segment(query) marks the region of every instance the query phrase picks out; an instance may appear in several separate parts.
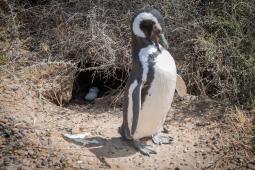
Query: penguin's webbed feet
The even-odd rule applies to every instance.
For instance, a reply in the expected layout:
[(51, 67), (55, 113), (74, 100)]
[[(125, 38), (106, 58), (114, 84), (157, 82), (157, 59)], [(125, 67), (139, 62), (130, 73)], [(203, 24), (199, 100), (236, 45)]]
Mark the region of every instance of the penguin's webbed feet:
[(158, 144), (171, 144), (173, 140), (173, 138), (169, 136), (164, 136), (158, 133), (158, 134), (152, 136), (152, 139), (153, 143)]
[(140, 143), (142, 142), (138, 140), (134, 140), (133, 142), (135, 149), (136, 149), (142, 154), (148, 156), (150, 156), (150, 154), (157, 154), (157, 152), (152, 149), (150, 145), (146, 145), (142, 143)]

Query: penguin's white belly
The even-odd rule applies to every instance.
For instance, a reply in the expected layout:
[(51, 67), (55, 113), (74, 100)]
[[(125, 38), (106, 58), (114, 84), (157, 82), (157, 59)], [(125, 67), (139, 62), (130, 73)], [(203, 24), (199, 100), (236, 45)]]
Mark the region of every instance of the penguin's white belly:
[(154, 78), (148, 91), (148, 93), (142, 105), (141, 111), (139, 114), (138, 120), (137, 127), (133, 136), (134, 139), (137, 139), (150, 136), (158, 132), (162, 127), (165, 120), (167, 114), (170, 109), (173, 97), (175, 91), (176, 81), (176, 68), (175, 63), (172, 57), (168, 52), (169, 51), (164, 50), (161, 54), (159, 54), (155, 60), (154, 71)]

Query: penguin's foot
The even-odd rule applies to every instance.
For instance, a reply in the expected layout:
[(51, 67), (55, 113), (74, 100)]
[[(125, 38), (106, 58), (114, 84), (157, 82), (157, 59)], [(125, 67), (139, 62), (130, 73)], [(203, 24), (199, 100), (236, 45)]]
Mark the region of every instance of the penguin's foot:
[(134, 140), (133, 142), (134, 146), (138, 151), (144, 155), (149, 156), (151, 155), (149, 154), (156, 154), (157, 152), (152, 149), (150, 145), (146, 145), (142, 143), (138, 140)]
[(158, 144), (171, 144), (173, 140), (173, 138), (169, 136), (164, 136), (159, 134), (159, 133), (157, 134), (152, 136), (152, 139), (153, 143)]

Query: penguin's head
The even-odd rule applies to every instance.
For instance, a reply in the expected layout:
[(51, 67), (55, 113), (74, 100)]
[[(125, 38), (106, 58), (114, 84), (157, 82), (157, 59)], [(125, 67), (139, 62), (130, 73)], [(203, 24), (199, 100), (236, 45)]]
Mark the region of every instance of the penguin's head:
[(158, 10), (151, 8), (150, 9), (146, 9), (139, 12), (133, 17), (132, 24), (132, 32), (134, 36), (140, 38), (148, 40), (153, 42), (158, 48), (160, 43), (164, 48), (168, 48), (168, 44), (165, 38), (163, 30), (164, 26), (164, 20), (162, 16)]

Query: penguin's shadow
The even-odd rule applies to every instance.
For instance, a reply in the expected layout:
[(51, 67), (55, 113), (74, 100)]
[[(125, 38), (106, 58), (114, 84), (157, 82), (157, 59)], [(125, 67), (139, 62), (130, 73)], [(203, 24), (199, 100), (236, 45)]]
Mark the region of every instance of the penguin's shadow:
[(124, 140), (120, 137), (116, 137), (108, 139), (107, 138), (97, 137), (93, 137), (89, 138), (86, 138), (87, 141), (98, 141), (98, 143), (94, 144), (88, 144), (84, 145), (68, 139), (64, 138), (66, 141), (88, 148), (90, 152), (91, 152), (103, 163), (107, 165), (109, 165), (108, 164), (105, 159), (106, 158), (112, 158), (127, 157), (136, 153), (137, 151), (133, 148), (132, 143), (133, 142)]

